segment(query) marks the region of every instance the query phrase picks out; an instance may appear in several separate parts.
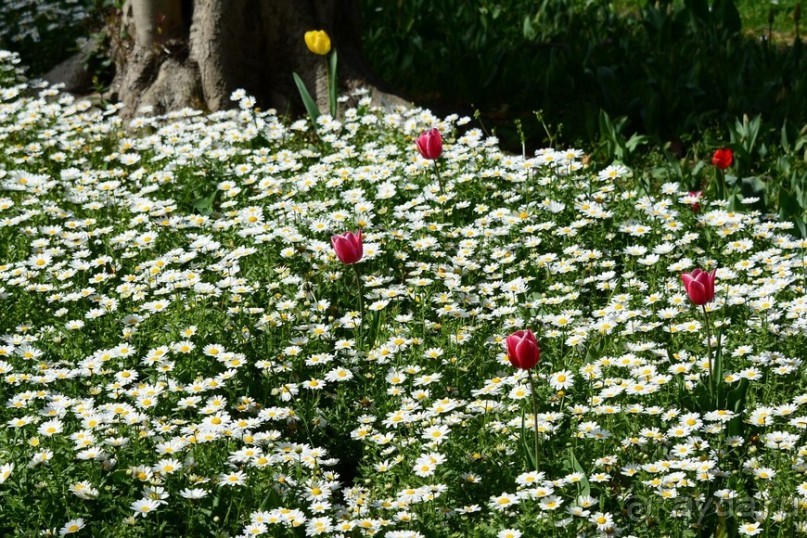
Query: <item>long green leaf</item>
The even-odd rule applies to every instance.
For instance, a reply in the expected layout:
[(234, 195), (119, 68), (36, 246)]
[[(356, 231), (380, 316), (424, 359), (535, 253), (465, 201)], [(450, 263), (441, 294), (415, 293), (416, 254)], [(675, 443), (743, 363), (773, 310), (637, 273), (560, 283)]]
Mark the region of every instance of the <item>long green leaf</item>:
[(305, 107), (314, 125), (320, 115), (320, 111), (315, 101), (310, 94), (301, 78), (295, 73), (293, 73), (293, 77)]
[(567, 466), (572, 470), (581, 474), (582, 478), (580, 482), (580, 494), (583, 496), (590, 496), (590, 485), (585, 472), (575, 455), (573, 450), (570, 447), (569, 452), (569, 457), (567, 461)]
[(329, 76), (329, 96), (330, 114), (335, 120), (337, 113), (338, 78), (337, 75), (337, 53), (334, 49), (330, 57)]

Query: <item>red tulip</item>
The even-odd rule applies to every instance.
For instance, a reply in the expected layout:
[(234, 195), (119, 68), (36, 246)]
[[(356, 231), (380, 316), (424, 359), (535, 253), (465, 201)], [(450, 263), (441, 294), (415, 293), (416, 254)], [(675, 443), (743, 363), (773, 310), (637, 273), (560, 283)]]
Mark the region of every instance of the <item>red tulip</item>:
[(728, 168), (732, 165), (733, 161), (733, 151), (729, 148), (722, 148), (716, 150), (713, 155), (712, 160), (712, 164), (720, 170), (724, 170)]
[(338, 258), (346, 265), (352, 264), (358, 262), (363, 257), (362, 229), (359, 229), (357, 233), (348, 232), (341, 235), (336, 235), (332, 236), (331, 241), (335, 252)]
[(696, 269), (690, 273), (683, 273), (681, 277), (688, 296), (692, 302), (697, 305), (704, 305), (710, 302), (714, 299), (715, 292), (714, 287), (716, 270), (709, 272), (703, 271), (700, 269)]
[(442, 152), (442, 136), (438, 129), (434, 128), (424, 132), (417, 138), (416, 143), (418, 149), (421, 155), (426, 159), (431, 160), (435, 160), (441, 156)]
[(529, 330), (520, 330), (507, 337), (506, 341), (509, 360), (513, 366), (520, 369), (529, 370), (536, 366), (540, 359), (540, 350), (536, 339), (533, 333)]

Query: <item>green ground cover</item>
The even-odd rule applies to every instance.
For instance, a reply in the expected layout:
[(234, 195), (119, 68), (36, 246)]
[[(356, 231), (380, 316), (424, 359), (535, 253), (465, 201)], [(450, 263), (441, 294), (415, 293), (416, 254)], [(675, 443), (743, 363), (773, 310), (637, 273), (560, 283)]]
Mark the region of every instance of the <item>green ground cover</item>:
[[(123, 122), (112, 105), (94, 106), (24, 78), (16, 54), (0, 53), (0, 536), (383, 536), (387, 538), (581, 536), (791, 536), (807, 534), (806, 381), (803, 364), (807, 335), (807, 295), (804, 227), (807, 185), (807, 131), (789, 117), (777, 123), (767, 115), (691, 112), (706, 123), (679, 135), (683, 150), (648, 133), (634, 133), (634, 117), (598, 109), (582, 149), (568, 149), (549, 113), (523, 118), (508, 152), (471, 113), (440, 116), (424, 109), (377, 111), (360, 94), (334, 118), (292, 119), (261, 109), (243, 92), (234, 93), (235, 110), (206, 115), (194, 110)], [(658, 23), (657, 62), (671, 32), (707, 32), (704, 43), (685, 42), (670, 60), (694, 60), (721, 40), (740, 47), (728, 9), (696, 14), (671, 3), (668, 11), (641, 11)], [(798, 47), (774, 49), (757, 40), (750, 50), (768, 66), (782, 108), (800, 91)], [(634, 12), (632, 6), (557, 2), (550, 27), (612, 15), (613, 28), (577, 29), (598, 40)], [(62, 18), (83, 29), (82, 3), (38, 4), (43, 33), (11, 41), (30, 54), (47, 42), (47, 21)], [(425, 46), (436, 63), (479, 37), (480, 22), (438, 50)], [(360, 262), (355, 251), (335, 251), (333, 236), (363, 230)], [(430, 127), (441, 131), (441, 151), (430, 141), (423, 157), (414, 141)], [(538, 125), (549, 148), (530, 148), (528, 133)], [(512, 345), (529, 329), (540, 350)], [(488, 1), (485, 25), (508, 17)], [(32, 8), (27, 2), (0, 6), (3, 16)], [(530, 33), (522, 16), (512, 36)], [(566, 50), (537, 40), (534, 50)], [(435, 2), (424, 13), (441, 21)], [(753, 3), (736, 3), (745, 18)]]
[[(0, 91), (0, 425), (0, 533), (9, 536), (368, 536), (403, 537), (638, 536), (791, 536), (807, 531), (804, 352), (807, 327), (805, 242), (792, 235), (794, 225), (753, 211), (753, 199), (724, 200), (638, 168), (586, 165), (583, 151), (547, 149), (521, 156), (505, 153), (466, 117), (439, 118), (424, 109), (377, 112), (364, 100), (335, 119), (284, 121), (236, 91), (237, 109), (207, 116), (191, 111), (124, 123), (110, 110), (18, 80), (11, 55), (3, 52)], [(361, 261), (347, 267), (333, 250), (333, 235), (363, 230)], [(425, 160), (414, 141), (426, 128), (439, 128), (444, 142), (438, 160)], [(529, 371), (537, 356), (505, 344), (509, 335), (528, 329), (536, 335), (541, 358)], [(699, 290), (685, 288), (683, 274), (708, 269), (717, 281)], [(722, 185), (717, 167), (706, 164), (709, 185)]]

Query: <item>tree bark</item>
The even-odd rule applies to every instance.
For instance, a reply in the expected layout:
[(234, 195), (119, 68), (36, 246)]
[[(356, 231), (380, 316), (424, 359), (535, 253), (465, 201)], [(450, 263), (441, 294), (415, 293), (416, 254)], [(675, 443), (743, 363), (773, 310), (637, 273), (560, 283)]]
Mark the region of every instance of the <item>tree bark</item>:
[(229, 96), (235, 89), (243, 89), (256, 98), (260, 108), (276, 108), (281, 113), (301, 112), (301, 104), (292, 77), (293, 71), (299, 74), (323, 110), (327, 110), (326, 58), (310, 53), (302, 39), (307, 30), (323, 29), (331, 35), (333, 47), (338, 51), (340, 90), (348, 90), (361, 86), (370, 87), (378, 103), (407, 104), (392, 94), (381, 91), (366, 64), (362, 51), (358, 3), (354, 0), (127, 0), (122, 11), (120, 38), (113, 40), (116, 75), (109, 95), (122, 101), (124, 114), (131, 115), (143, 109), (161, 113), (186, 107), (193, 107), (214, 111), (233, 106)]

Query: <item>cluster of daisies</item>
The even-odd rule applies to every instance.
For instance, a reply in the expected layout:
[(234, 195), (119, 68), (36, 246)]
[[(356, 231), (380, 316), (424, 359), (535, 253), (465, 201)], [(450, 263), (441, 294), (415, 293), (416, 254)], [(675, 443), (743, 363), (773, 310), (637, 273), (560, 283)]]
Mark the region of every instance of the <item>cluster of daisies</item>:
[[(508, 155), (463, 117), (437, 118), (424, 109), (377, 111), (360, 91), (336, 119), (287, 121), (238, 90), (235, 109), (206, 115), (194, 110), (122, 120), (114, 106), (99, 108), (17, 75), (14, 54), (0, 52), (0, 399), (0, 531), (53, 535), (389, 536), (677, 536), (722, 527), (746, 535), (807, 532), (807, 445), (802, 444), (807, 399), (801, 370), (807, 320), (804, 247), (784, 223), (750, 211), (737, 213), (668, 181), (645, 193), (630, 170), (617, 164), (598, 171), (583, 164), (582, 151), (541, 150), (532, 155)], [(527, 370), (513, 367), (504, 344), (509, 334), (529, 330), (541, 348)], [(707, 305), (692, 304), (680, 275), (701, 267), (714, 278), (714, 297)], [(432, 127), (441, 135), (439, 152), (432, 139), (425, 154), (414, 141)], [(702, 397), (718, 375), (731, 400)]]
[(0, 19), (4, 24), (0, 25), (0, 43), (40, 42), (44, 34), (60, 31), (80, 25), (90, 17), (90, 13), (94, 6), (86, 0), (62, 0), (58, 2), (49, 2), (25, 0), (5, 0), (0, 6)]

